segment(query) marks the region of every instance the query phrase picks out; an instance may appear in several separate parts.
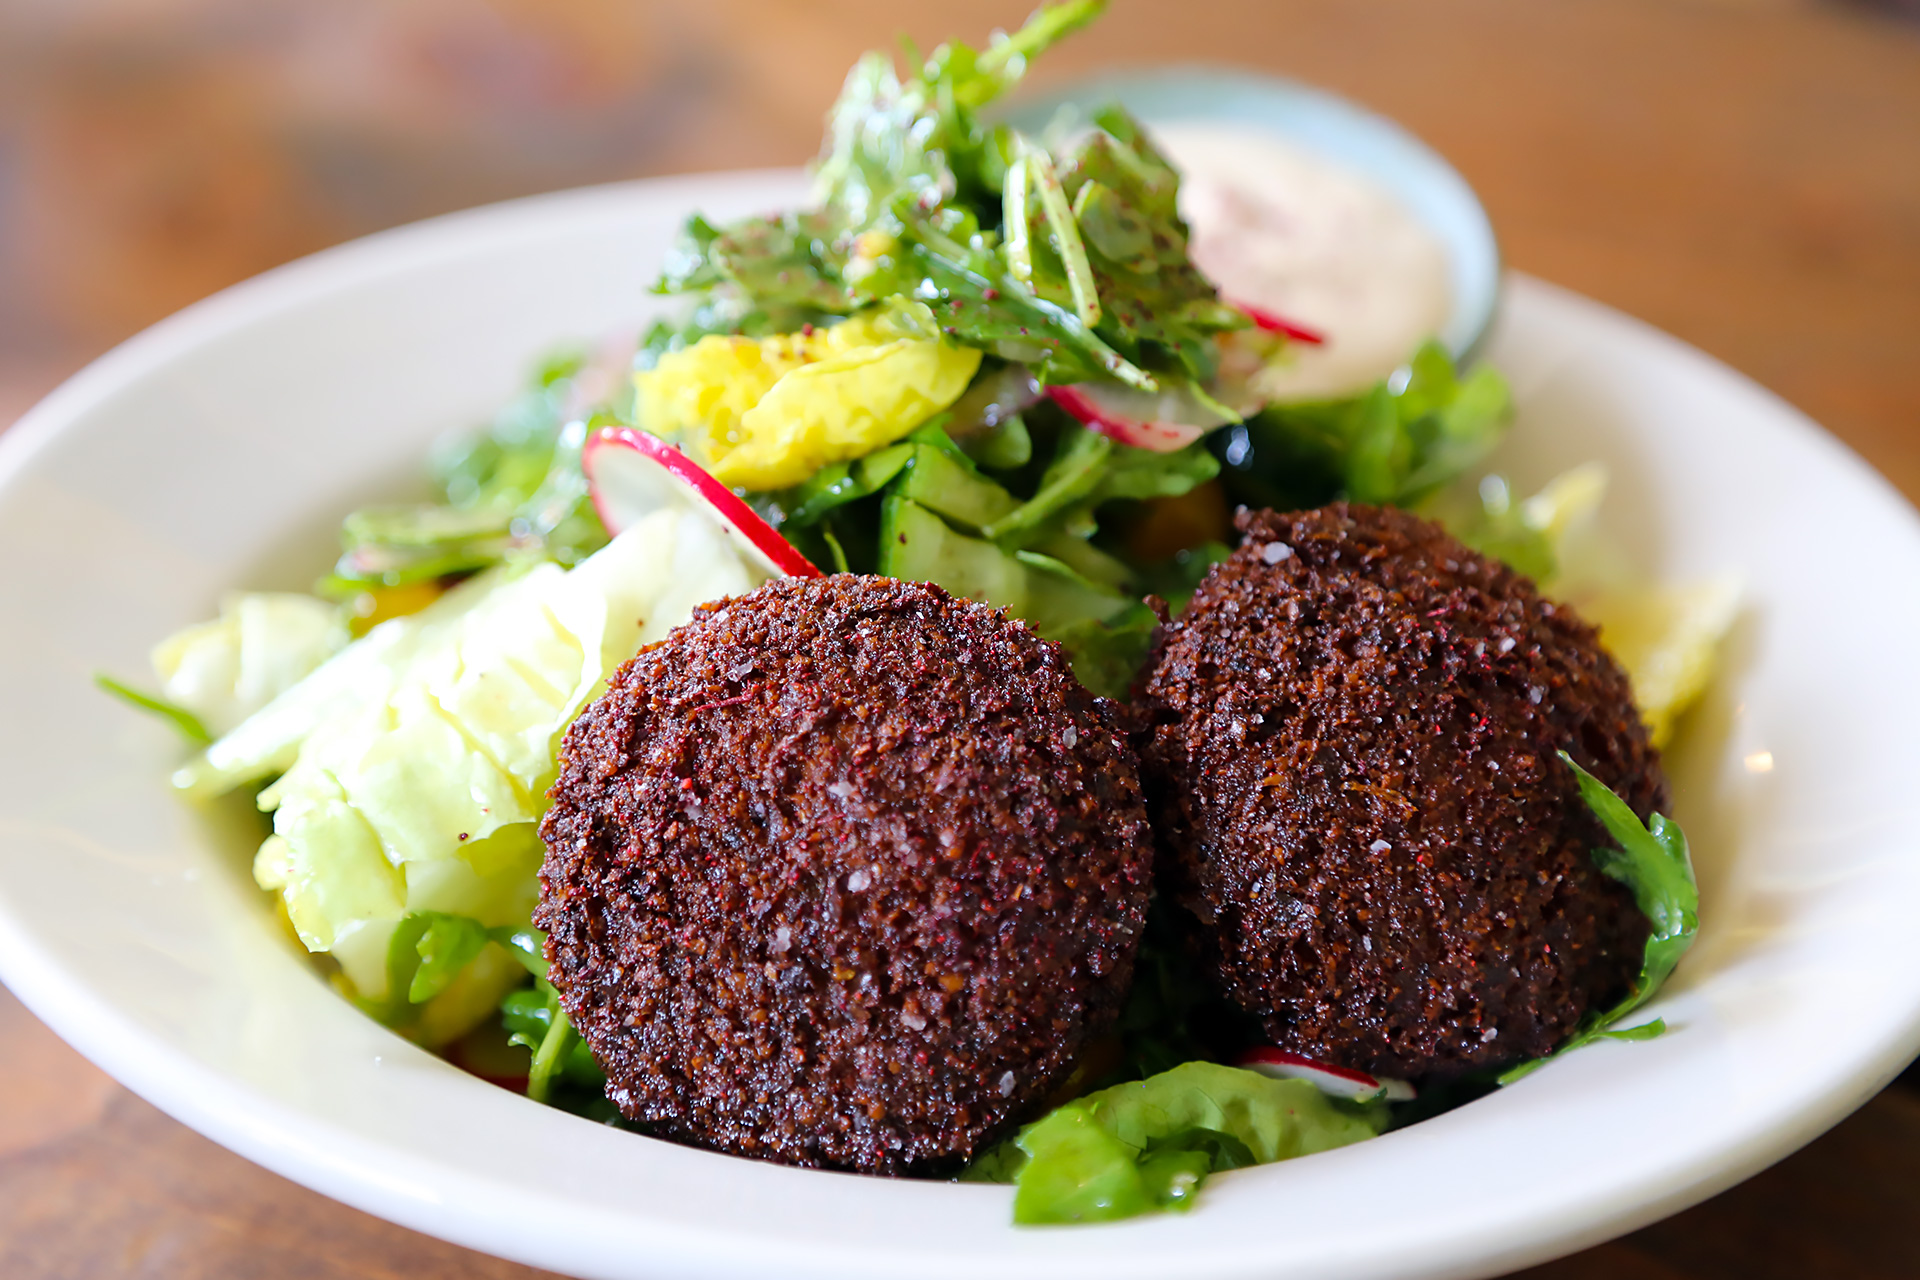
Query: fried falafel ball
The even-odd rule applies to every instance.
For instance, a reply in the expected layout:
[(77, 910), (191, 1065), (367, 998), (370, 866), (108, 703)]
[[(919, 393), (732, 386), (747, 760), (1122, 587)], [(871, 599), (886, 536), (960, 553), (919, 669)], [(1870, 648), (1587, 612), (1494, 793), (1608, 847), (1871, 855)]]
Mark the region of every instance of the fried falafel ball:
[(568, 731), (542, 834), (547, 846), (536, 922), (547, 931), (551, 981), (609, 1079), (608, 1094), (624, 1115), (659, 1135), (784, 1163), (886, 1174), (950, 1172), (1028, 1113), (1066, 1078), (1084, 1044), (1110, 1030), (1128, 986), (1152, 879), (1152, 844), (1132, 754), (1113, 705), (1083, 690), (1056, 646), (1001, 613), (926, 584), (841, 575), (780, 581), (712, 607), (626, 664)]
[(1143, 771), (1161, 842), (1162, 885), (1195, 918), (1199, 951), (1228, 997), (1260, 1022), (1275, 1045), (1340, 1066), (1396, 1077), (1442, 1079), (1545, 1055), (1565, 1040), (1588, 1011), (1623, 995), (1638, 972), (1649, 927), (1628, 889), (1597, 871), (1590, 850), (1610, 843), (1556, 752), (1562, 749), (1617, 792), (1642, 819), (1668, 805), (1666, 782), (1622, 670), (1571, 610), (1541, 598), (1529, 580), (1404, 511), (1338, 504), (1309, 512), (1241, 512), (1242, 545), (1207, 576), (1184, 616), (1162, 627), (1136, 689)]

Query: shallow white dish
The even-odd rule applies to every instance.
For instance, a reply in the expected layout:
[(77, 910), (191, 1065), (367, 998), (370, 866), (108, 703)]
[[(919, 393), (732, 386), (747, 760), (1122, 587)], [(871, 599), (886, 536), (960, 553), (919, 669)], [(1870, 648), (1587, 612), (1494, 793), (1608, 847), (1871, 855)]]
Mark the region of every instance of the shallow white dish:
[(285, 942), (246, 875), (247, 842), (174, 801), (164, 781), (178, 752), (167, 733), (92, 691), (93, 670), (140, 673), (149, 641), (211, 612), (224, 588), (305, 583), (329, 561), (331, 521), (373, 493), (404, 488), (434, 433), (485, 419), (544, 348), (640, 323), (659, 303), (643, 291), (672, 230), (691, 207), (727, 216), (789, 202), (799, 179), (787, 173), (701, 177), (577, 192), (475, 211), (386, 234), (290, 266), (189, 309), (110, 354), (53, 395), (0, 443), (0, 975), (39, 1016), (124, 1083), (188, 1124), (278, 1172), (380, 1216), (481, 1249), (582, 1276), (1163, 1276), (1460, 1277), (1511, 1269), (1631, 1228), (1719, 1190), (1811, 1138), (1873, 1092), (1920, 1046), (1920, 977), (1907, 942), (1920, 907), (1920, 690), (1904, 652), (1920, 624), (1920, 521), (1864, 464), (1773, 397), (1668, 337), (1549, 286), (1515, 277), (1488, 355), (1513, 378), (1522, 413), (1501, 463), (1523, 486), (1597, 456), (1617, 477), (1606, 516), (1645, 567), (1676, 576), (1736, 570), (1751, 592), (1728, 672), (1672, 760), (1681, 818), (1695, 841), (1703, 886), (1703, 935), (1656, 1009), (1676, 1030), (1653, 1043), (1597, 1045), (1465, 1109), (1362, 1146), (1217, 1178), (1193, 1212), (1088, 1229), (1013, 1230), (1006, 1189), (819, 1174), (713, 1155), (591, 1125), (470, 1078), (361, 1017)]

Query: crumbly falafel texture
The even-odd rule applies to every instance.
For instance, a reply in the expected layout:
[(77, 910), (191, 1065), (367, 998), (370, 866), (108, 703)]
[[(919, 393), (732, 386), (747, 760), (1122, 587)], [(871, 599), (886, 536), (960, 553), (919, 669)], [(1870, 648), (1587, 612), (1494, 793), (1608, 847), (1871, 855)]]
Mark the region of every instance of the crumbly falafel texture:
[(1274, 1044), (1336, 1065), (1397, 1077), (1445, 1079), (1545, 1055), (1568, 1037), (1588, 1012), (1623, 994), (1638, 971), (1648, 926), (1627, 889), (1597, 871), (1590, 851), (1609, 842), (1556, 753), (1563, 749), (1617, 792), (1641, 818), (1668, 806), (1666, 782), (1622, 671), (1574, 612), (1541, 597), (1526, 578), (1457, 542), (1436, 525), (1399, 510), (1338, 504), (1299, 513), (1241, 512), (1242, 545), (1203, 582), (1186, 613), (1162, 627), (1135, 691), (1143, 769), (1160, 842), (1163, 888), (1187, 912), (1200, 963), (1229, 998), (1258, 1020)]
[(1034, 1110), (1066, 1077), (1085, 1043), (1110, 1029), (1127, 989), (1150, 888), (1152, 847), (1132, 752), (1112, 706), (1081, 688), (1058, 649), (1003, 613), (922, 584), (840, 575), (779, 581), (713, 607), (628, 663), (567, 733), (543, 834), (547, 848), (536, 922), (547, 931), (551, 981), (609, 1078), (608, 1095), (625, 1115), (658, 1135), (792, 1164), (886, 1174), (950, 1172)]

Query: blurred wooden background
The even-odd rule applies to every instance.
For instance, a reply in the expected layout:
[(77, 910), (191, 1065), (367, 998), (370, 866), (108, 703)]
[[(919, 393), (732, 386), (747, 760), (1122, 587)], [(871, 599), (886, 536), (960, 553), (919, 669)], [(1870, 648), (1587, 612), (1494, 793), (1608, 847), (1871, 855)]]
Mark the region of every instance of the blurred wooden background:
[[(855, 55), (904, 31), (924, 45), (1019, 22), (1027, 0), (908, 6), (865, 0), (704, 0), (0, 0), (0, 427), (104, 348), (198, 297), (297, 255), (387, 226), (476, 203), (553, 188), (679, 170), (800, 163), (817, 145), (820, 115)], [(1920, 32), (1914, 0), (1852, 5), (1776, 0), (1186, 0), (1178, 6), (1119, 0), (1105, 21), (1046, 59), (1035, 80), (1053, 82), (1115, 64), (1206, 60), (1280, 72), (1328, 86), (1399, 119), (1447, 155), (1483, 195), (1512, 264), (1614, 304), (1707, 349), (1807, 410), (1914, 496), (1920, 496)], [(87, 1065), (0, 991), (0, 1275), (15, 1280), (109, 1277), (518, 1277), (533, 1273), (389, 1227), (279, 1180), (168, 1121)], [(1658, 1226), (1529, 1274), (1541, 1279), (1920, 1277), (1920, 1094), (1895, 1086), (1825, 1138), (1752, 1182)]]

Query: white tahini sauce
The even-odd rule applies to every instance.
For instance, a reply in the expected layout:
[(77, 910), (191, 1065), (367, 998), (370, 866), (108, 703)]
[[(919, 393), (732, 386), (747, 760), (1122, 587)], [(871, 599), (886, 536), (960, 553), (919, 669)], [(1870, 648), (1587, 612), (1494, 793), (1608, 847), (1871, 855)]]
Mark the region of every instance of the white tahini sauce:
[(1173, 121), (1152, 127), (1153, 138), (1182, 174), (1179, 209), (1191, 228), (1191, 258), (1229, 300), (1261, 307), (1326, 336), (1324, 346), (1289, 343), (1287, 357), (1255, 374), (1251, 389), (1263, 398), (1287, 400), (1337, 396), (1362, 390), (1404, 363), (1421, 342), (1439, 332), (1450, 304), (1445, 251), (1434, 235), (1386, 192), (1349, 170), (1253, 127)]

